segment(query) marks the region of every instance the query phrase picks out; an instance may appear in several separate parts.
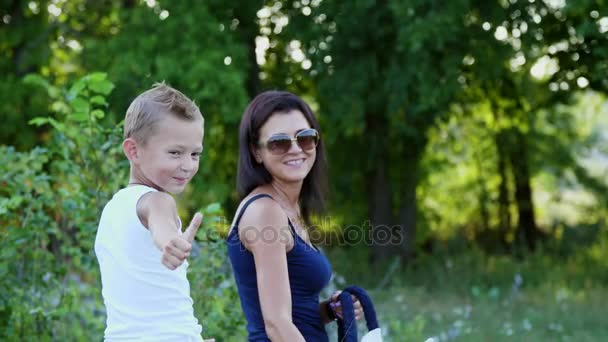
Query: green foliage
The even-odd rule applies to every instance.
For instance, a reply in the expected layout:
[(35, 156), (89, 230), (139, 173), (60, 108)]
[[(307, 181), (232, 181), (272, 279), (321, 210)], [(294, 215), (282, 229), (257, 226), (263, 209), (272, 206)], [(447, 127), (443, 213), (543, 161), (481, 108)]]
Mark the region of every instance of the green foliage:
[[(492, 226), (501, 213), (494, 206), (502, 195), (499, 184), (508, 184), (508, 196), (514, 192), (514, 166), (503, 176), (496, 165), (497, 137), (505, 137), (507, 154), (522, 148), (529, 153), (530, 179), (539, 176), (551, 188), (574, 172), (576, 180), (599, 198), (605, 186), (573, 161), (570, 145), (574, 123), (556, 110), (555, 104), (575, 99), (575, 90), (587, 87), (601, 91), (606, 90), (605, 39), (601, 19), (606, 15), (602, 1), (592, 0), (565, 4), (541, 2), (490, 2), (461, 0), (439, 3), (415, 0), (385, 2), (367, 1), (272, 1), (244, 4), (234, 1), (178, 2), (108, 1), (96, 2), (77, 0), (65, 2), (8, 2), (0, 31), (0, 68), (4, 77), (0, 85), (0, 112), (7, 123), (0, 128), (0, 141), (24, 151), (38, 143), (51, 143), (49, 130), (63, 123), (55, 118), (35, 118), (50, 109), (58, 113), (66, 110), (52, 87), (71, 83), (75, 92), (84, 85), (72, 81), (90, 70), (104, 70), (117, 86), (108, 96), (69, 100), (74, 112), (70, 120), (89, 120), (89, 114), (106, 125), (119, 121), (132, 97), (161, 79), (183, 91), (200, 105), (206, 119), (205, 152), (199, 175), (179, 203), (188, 213), (203, 203), (220, 203), (232, 213), (237, 201), (234, 184), (236, 170), (238, 121), (248, 98), (261, 88), (287, 88), (305, 97), (319, 114), (331, 167), (331, 210), (338, 223), (360, 224), (366, 220), (419, 228), (414, 240), (419, 242), (445, 236), (441, 217), (454, 217), (455, 226), (468, 232), (471, 226)], [(433, 129), (449, 125), (472, 128), (465, 120), (472, 114), (476, 129), (463, 129), (480, 137), (464, 140), (481, 148), (470, 153), (464, 143), (453, 140), (449, 164), (439, 162), (444, 156), (426, 145), (440, 134)], [(530, 71), (544, 57), (557, 62), (557, 71), (535, 78)], [(269, 38), (264, 65), (256, 65), (256, 36)], [(108, 84), (91, 83), (87, 91), (109, 92)], [(509, 197), (507, 206), (516, 222), (517, 201)], [(455, 204), (447, 192), (464, 191), (461, 203)], [(21, 78), (29, 72), (38, 72), (50, 81), (27, 77), (24, 83)], [(460, 175), (451, 183), (443, 179), (453, 174)], [(457, 158), (463, 165), (449, 168)], [(488, 216), (479, 221), (477, 210)], [(507, 36), (498, 39), (501, 28)]]
[(1, 252), (2, 292), (2, 338), (7, 340), (52, 339), (50, 338), (78, 339), (98, 336), (103, 326), (103, 318), (97, 283), (98, 277), (93, 250), (93, 243), (100, 210), (126, 175), (125, 163), (119, 161), (120, 147), (119, 127), (105, 127), (99, 123), (105, 112), (105, 97), (113, 87), (104, 74), (98, 73), (81, 78), (70, 90), (58, 89), (39, 76), (31, 75), (25, 78), (26, 83), (43, 86), (52, 100), (53, 116), (33, 118), (30, 123), (38, 126), (47, 124), (53, 127), (46, 148), (37, 147), (28, 152), (18, 152), (11, 146), (1, 146), (3, 159), (0, 198), (3, 221), (0, 227), (3, 236)]
[(203, 326), (203, 337), (208, 338), (212, 337), (224, 341), (241, 341), (246, 339), (246, 324), (241, 308), (235, 282), (232, 276), (232, 270), (227, 257), (225, 241), (223, 237), (225, 221), (223, 213), (218, 204), (211, 204), (203, 210), (206, 223), (197, 236), (201, 244), (196, 256), (190, 260), (189, 276), (191, 287), (191, 292), (194, 302), (195, 314)]
[[(415, 234), (404, 241), (414, 242), (420, 260), (428, 253), (436, 257), (443, 244), (462, 249), (474, 241), (495, 252), (501, 239), (515, 239), (521, 204), (516, 197), (516, 175), (520, 165), (529, 171), (524, 180), (531, 185), (535, 220), (545, 240), (541, 252), (573, 257), (590, 254), (593, 261), (607, 260), (603, 226), (607, 206), (605, 94), (608, 88), (606, 10), (604, 0), (560, 1), (397, 1), (275, 0), (257, 3), (232, 1), (77, 1), (5, 1), (0, 16), (0, 112), (3, 122), (0, 131), (0, 198), (2, 248), (0, 266), (0, 340), (99, 339), (104, 322), (97, 274), (91, 243), (101, 206), (125, 182), (127, 165), (120, 152), (120, 121), (132, 97), (162, 79), (197, 101), (206, 119), (204, 149), (199, 176), (178, 200), (182, 216), (188, 217), (199, 207), (207, 214), (198, 238), (201, 244), (200, 256), (192, 259), (190, 273), (196, 313), (209, 337), (243, 339), (243, 319), (221, 244), (237, 201), (234, 184), (237, 157), (238, 122), (248, 98), (261, 89), (289, 89), (307, 100), (319, 115), (331, 168), (331, 219), (326, 221), (335, 230), (367, 221), (402, 225)], [(486, 271), (497, 268), (514, 270), (510, 259), (490, 259), (487, 265), (464, 259), (455, 266), (464, 278), (427, 263), (428, 273), (407, 273), (426, 287), (438, 282), (463, 285), (457, 294), (498, 310), (514, 274)], [(392, 339), (434, 337), (442, 338), (433, 315), (411, 309), (407, 323), (387, 322)], [(525, 279), (560, 281), (560, 272), (548, 269), (552, 260), (535, 259)], [(331, 259), (339, 273), (344, 263), (363, 265), (374, 253), (353, 253), (354, 247)], [(582, 277), (574, 268), (589, 270), (591, 282), (604, 278), (602, 269), (586, 268), (587, 258), (567, 262), (565, 274)], [(255, 65), (257, 36), (269, 38), (264, 65)], [(509, 231), (497, 233), (505, 210), (511, 218)], [(532, 292), (547, 302), (560, 289)], [(482, 329), (486, 335), (466, 335), (472, 340), (501, 340)], [(561, 338), (553, 324), (542, 322), (553, 340)], [(452, 307), (464, 307), (446, 290), (451, 307), (439, 307), (449, 313)], [(463, 321), (462, 330), (479, 328), (456, 315), (450, 324)], [(501, 322), (491, 322), (491, 330), (507, 332)], [(514, 314), (528, 315), (523, 301)], [(368, 275), (368, 270), (354, 269), (348, 275)], [(436, 292), (422, 293), (421, 298), (434, 299)], [(516, 337), (546, 338), (542, 333)], [(556, 319), (562, 311), (554, 309), (549, 316)], [(576, 313), (594, 323), (582, 310)], [(546, 62), (555, 63), (556, 69), (547, 68)], [(440, 326), (446, 334), (453, 326)]]
[[(44, 147), (37, 147), (27, 152), (19, 152), (10, 146), (0, 146), (1, 163), (0, 214), (3, 218), (0, 228), (2, 238), (0, 269), (0, 339), (9, 341), (62, 339), (67, 340), (96, 340), (102, 336), (105, 320), (97, 262), (94, 255), (93, 244), (101, 210), (113, 194), (124, 185), (128, 178), (128, 164), (121, 151), (121, 126), (104, 123), (108, 105), (106, 99), (114, 87), (104, 73), (92, 73), (78, 80), (67, 89), (57, 88), (40, 76), (30, 75), (25, 78), (26, 82), (44, 87), (52, 100), (53, 115), (31, 119), (31, 125), (51, 125), (49, 143)], [(222, 340), (228, 337), (239, 338), (246, 332), (230, 329), (235, 326), (244, 326), (236, 290), (220, 233), (226, 229), (221, 206), (217, 203), (211, 203), (202, 210), (205, 215), (205, 224), (199, 237), (201, 241), (197, 257), (192, 257), (189, 276), (192, 281), (192, 292), (195, 302), (195, 311), (205, 328), (205, 336), (212, 336)]]
[(204, 151), (198, 175), (194, 180), (184, 199), (180, 203), (185, 209), (194, 210), (201, 203), (219, 202), (223, 205), (234, 202), (235, 196), (234, 183), (238, 153), (238, 123), (247, 101), (245, 78), (249, 66), (245, 46), (240, 42), (231, 26), (231, 20), (212, 12), (211, 8), (219, 5), (214, 2), (195, 3), (186, 1), (170, 2), (157, 2), (151, 7), (145, 3), (121, 7), (116, 14), (119, 22), (103, 36), (84, 37), (85, 48), (77, 60), (86, 70), (104, 70), (116, 84), (116, 89), (108, 99), (114, 120), (120, 120), (129, 104), (136, 95), (152, 86), (154, 82), (164, 81), (181, 91), (196, 102), (205, 117)]
[[(429, 145), (422, 162), (425, 177), (421, 181), (418, 188), (423, 222), (421, 235), (428, 237), (434, 236), (444, 240), (460, 235), (484, 244), (482, 236), (497, 233), (498, 221), (498, 188), (500, 181), (497, 168), (497, 150), (494, 138), (494, 128), (498, 125), (494, 119), (489, 104), (483, 102), (474, 106), (470, 105), (465, 110), (461, 107), (454, 107), (449, 120), (441, 123), (429, 132)], [(571, 105), (556, 105), (551, 108), (529, 113), (530, 164), (535, 195), (535, 210), (537, 222), (543, 231), (559, 241), (564, 227), (581, 228), (585, 225), (600, 222), (605, 208), (605, 185), (600, 176), (603, 168), (598, 148), (604, 144), (602, 134), (606, 112), (604, 108), (605, 96), (592, 92), (578, 93)], [(457, 199), (453, 198), (455, 193), (460, 194)]]
[(188, 276), (191, 284), (191, 292), (194, 302), (195, 315), (203, 326), (203, 337), (226, 341), (241, 341), (246, 339), (245, 320), (241, 308), (235, 282), (232, 275), (232, 271), (226, 252), (225, 237), (229, 229), (224, 212), (219, 203), (211, 203), (201, 210), (204, 216), (203, 226), (199, 230), (197, 237), (199, 243), (195, 245), (193, 256), (190, 260), (189, 272)]

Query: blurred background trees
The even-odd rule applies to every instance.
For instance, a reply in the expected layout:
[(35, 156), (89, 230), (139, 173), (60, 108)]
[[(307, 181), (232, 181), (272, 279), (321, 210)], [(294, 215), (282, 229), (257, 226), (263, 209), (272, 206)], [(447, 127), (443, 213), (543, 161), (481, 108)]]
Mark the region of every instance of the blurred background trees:
[[(104, 326), (97, 271), (92, 248), (99, 210), (115, 190), (124, 185), (125, 160), (115, 148), (120, 140), (120, 124), (130, 100), (155, 82), (166, 81), (197, 101), (206, 117), (205, 150), (199, 175), (179, 201), (184, 214), (202, 208), (209, 212), (206, 231), (218, 233), (201, 239), (201, 256), (193, 262), (191, 273), (197, 311), (213, 336), (239, 339), (244, 332), (229, 329), (243, 323), (221, 240), (238, 202), (235, 186), (239, 119), (248, 101), (264, 89), (287, 89), (308, 100), (320, 119), (329, 156), (331, 195), (328, 217), (319, 218), (321, 237), (340, 237), (324, 244), (338, 274), (351, 274), (351, 279), (336, 277), (333, 286), (370, 279), (353, 265), (373, 265), (383, 298), (407, 285), (429, 286), (425, 279), (464, 277), (463, 293), (479, 298), (495, 274), (478, 259), (511, 261), (503, 268), (521, 274), (554, 258), (573, 267), (563, 278), (578, 278), (587, 287), (605, 289), (608, 257), (606, 229), (608, 150), (608, 4), (601, 0), (569, 1), (552, 0), (450, 1), (406, 0), (181, 1), (85, 0), (22, 1), (0, 0), (0, 144), (3, 156), (0, 195), (1, 271), (0, 338), (19, 340), (36, 337), (98, 339)], [(386, 327), (394, 341), (429, 336), (427, 316), (412, 316), (411, 324)], [(377, 238), (371, 243), (357, 243), (344, 233), (347, 228)], [(389, 230), (399, 243), (386, 243), (380, 237)], [(460, 255), (463, 268), (444, 265)], [(510, 279), (496, 282), (497, 288), (513, 286)], [(470, 275), (454, 274), (454, 269), (466, 270), (471, 262)]]

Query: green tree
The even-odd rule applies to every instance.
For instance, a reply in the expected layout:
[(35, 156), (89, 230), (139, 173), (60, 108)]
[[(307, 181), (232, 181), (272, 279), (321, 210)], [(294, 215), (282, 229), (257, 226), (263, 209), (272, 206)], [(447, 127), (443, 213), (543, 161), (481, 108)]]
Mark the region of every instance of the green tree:
[(116, 90), (109, 99), (117, 122), (122, 117), (130, 101), (140, 92), (148, 88), (155, 82), (164, 81), (180, 90), (197, 102), (205, 117), (205, 133), (204, 150), (200, 170), (187, 197), (186, 208), (192, 210), (204, 203), (220, 202), (226, 205), (234, 202), (236, 196), (234, 183), (238, 153), (238, 122), (248, 99), (247, 82), (249, 63), (246, 46), (238, 39), (237, 28), (228, 17), (212, 12), (210, 8), (215, 3), (163, 2), (150, 7), (146, 3), (122, 7), (117, 13), (120, 18), (104, 37), (89, 37), (82, 42), (85, 47), (79, 60), (84, 69), (106, 70), (110, 78), (116, 81)]
[(45, 92), (38, 88), (25, 84), (21, 81), (22, 77), (31, 72), (38, 72), (49, 63), (51, 52), (49, 41), (53, 39), (54, 33), (48, 21), (48, 15), (45, 9), (46, 1), (38, 2), (31, 6), (21, 1), (9, 1), (5, 0), (1, 2), (0, 35), (0, 80), (0, 112), (5, 124), (0, 127), (0, 142), (9, 143), (20, 148), (31, 148), (39, 138), (40, 130), (28, 128), (27, 121), (43, 112), (47, 104), (47, 98)]
[(325, 137), (329, 144), (336, 202), (344, 204), (338, 209), (344, 212), (361, 212), (355, 219), (370, 218), (372, 227), (389, 226), (404, 237), (399, 246), (392, 248), (379, 243), (374, 250), (377, 257), (383, 258), (389, 255), (413, 256), (415, 250), (417, 215), (417, 202), (416, 189), (420, 175), (420, 161), (427, 142), (426, 132), (438, 120), (445, 116), (453, 99), (462, 87), (458, 82), (463, 59), (468, 49), (468, 26), (465, 15), (469, 9), (468, 1), (453, 1), (441, 4), (425, 1), (405, 1), (393, 2), (364, 0), (351, 2), (325, 1), (320, 3), (288, 2), (290, 23), (286, 35), (291, 39), (299, 39), (312, 63), (309, 74), (316, 84), (316, 92), (321, 108), (323, 122), (328, 131)]

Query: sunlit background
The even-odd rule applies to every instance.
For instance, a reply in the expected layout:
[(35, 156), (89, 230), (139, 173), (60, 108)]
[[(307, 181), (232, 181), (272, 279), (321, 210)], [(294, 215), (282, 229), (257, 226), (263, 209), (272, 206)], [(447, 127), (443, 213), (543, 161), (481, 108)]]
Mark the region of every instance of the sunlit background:
[[(196, 209), (206, 212), (205, 228), (198, 234), (198, 248), (189, 270), (196, 315), (204, 326), (204, 334), (220, 341), (243, 341), (247, 334), (223, 240), (239, 200), (235, 187), (239, 119), (250, 98), (267, 89), (287, 89), (304, 98), (318, 115), (330, 168), (328, 213), (315, 218), (314, 237), (332, 263), (334, 276), (324, 295), (353, 283), (367, 288), (374, 299), (385, 341), (604, 341), (608, 335), (605, 313), (608, 302), (608, 97), (608, 4), (601, 0), (457, 0), (445, 1), (411, 0), (188, 1), (122, 0), (22, 1), (0, 0), (0, 237), (0, 341), (85, 341), (102, 339), (105, 320), (98, 269), (92, 247), (101, 208), (115, 191), (126, 184), (128, 165), (120, 150), (122, 118), (131, 99), (154, 83), (163, 80), (194, 99), (206, 117), (204, 150), (199, 174), (179, 200), (181, 218), (187, 220)], [(381, 231), (391, 230), (389, 243), (377, 239)], [(334, 340), (336, 327), (327, 326)]]

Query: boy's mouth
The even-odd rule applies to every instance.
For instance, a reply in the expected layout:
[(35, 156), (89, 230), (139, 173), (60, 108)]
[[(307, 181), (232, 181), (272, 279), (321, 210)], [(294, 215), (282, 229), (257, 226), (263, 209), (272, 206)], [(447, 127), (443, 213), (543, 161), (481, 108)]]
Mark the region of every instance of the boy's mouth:
[(173, 179), (175, 179), (177, 183), (181, 185), (181, 184), (185, 184), (188, 180), (188, 178), (178, 177), (173, 177)]

